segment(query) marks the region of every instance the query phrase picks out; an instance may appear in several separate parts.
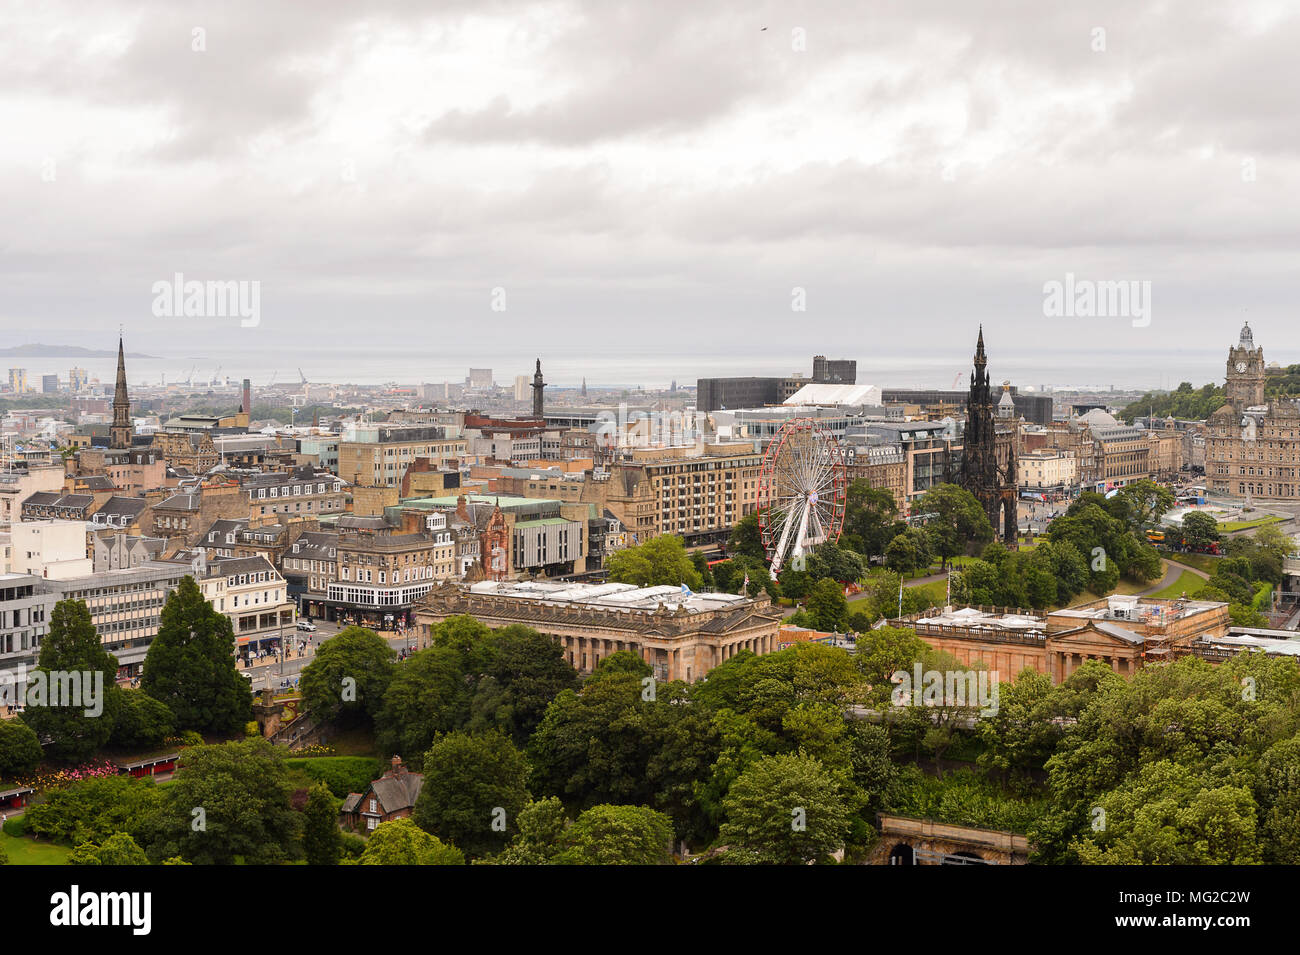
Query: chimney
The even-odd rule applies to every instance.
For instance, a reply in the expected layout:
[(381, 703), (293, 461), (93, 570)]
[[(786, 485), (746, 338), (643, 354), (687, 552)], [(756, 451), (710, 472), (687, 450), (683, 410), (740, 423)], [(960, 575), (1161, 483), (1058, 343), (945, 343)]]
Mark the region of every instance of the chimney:
[(243, 379), (242, 406), (241, 411), (251, 416), (251, 380), (247, 378)]
[(390, 776), (396, 776), (406, 772), (399, 755), (393, 755), (391, 762)]

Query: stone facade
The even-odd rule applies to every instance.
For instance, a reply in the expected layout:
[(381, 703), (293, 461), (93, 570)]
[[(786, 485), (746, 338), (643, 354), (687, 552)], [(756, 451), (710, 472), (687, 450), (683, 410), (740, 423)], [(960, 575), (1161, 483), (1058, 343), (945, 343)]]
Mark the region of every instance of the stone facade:
[[(649, 593), (666, 588), (647, 588), (645, 600), (635, 600), (635, 587), (623, 590), (623, 605), (564, 597), (564, 585), (550, 585), (555, 590), (544, 590), (541, 585), (520, 585), (533, 593), (528, 597), (508, 584), (486, 583), (468, 587), (447, 583), (432, 589), (414, 612), (422, 643), (428, 644), (430, 629), (450, 617), (467, 613), (493, 629), (515, 624), (532, 627), (552, 637), (563, 646), (566, 660), (580, 672), (590, 673), (601, 659), (617, 651), (632, 651), (652, 666), (657, 679), (694, 681), (703, 678), (711, 669), (744, 649), (760, 655), (777, 650), (780, 614), (765, 596), (754, 599), (712, 594), (692, 595), (707, 609), (688, 609), (685, 597), (672, 601), (669, 595)], [(603, 591), (615, 591), (622, 585), (604, 585)], [(545, 599), (552, 592), (556, 600)]]
[(930, 819), (919, 819), (881, 813), (878, 820), (881, 837), (868, 858), (868, 865), (963, 865), (967, 864), (1023, 865), (1028, 863), (1029, 847), (1026, 835), (945, 823)]
[(1208, 418), (1206, 423), (1205, 458), (1206, 483), (1212, 492), (1256, 498), (1289, 501), (1300, 499), (1300, 411), (1293, 400), (1265, 401), (1265, 370), (1262, 348), (1256, 347), (1248, 323), (1241, 331), (1238, 344), (1229, 351), (1225, 389), (1228, 402)]

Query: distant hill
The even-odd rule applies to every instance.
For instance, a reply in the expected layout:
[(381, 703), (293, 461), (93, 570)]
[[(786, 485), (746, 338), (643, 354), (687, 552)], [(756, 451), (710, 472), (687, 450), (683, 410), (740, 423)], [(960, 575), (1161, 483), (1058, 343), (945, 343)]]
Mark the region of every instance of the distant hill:
[[(49, 358), (53, 357), (82, 358), (111, 358), (116, 356), (116, 350), (100, 350), (71, 345), (48, 345), (36, 343), (0, 348), (0, 357), (28, 357)], [(158, 357), (141, 353), (127, 352), (124, 357), (139, 359), (153, 359)]]

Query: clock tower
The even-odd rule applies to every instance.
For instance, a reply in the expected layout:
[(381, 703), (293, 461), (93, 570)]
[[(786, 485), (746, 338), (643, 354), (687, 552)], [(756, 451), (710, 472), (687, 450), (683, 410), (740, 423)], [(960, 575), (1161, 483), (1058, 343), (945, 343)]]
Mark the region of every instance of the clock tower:
[(1262, 349), (1255, 346), (1251, 329), (1247, 322), (1242, 328), (1237, 346), (1230, 349), (1227, 365), (1225, 388), (1226, 397), (1238, 413), (1243, 412), (1247, 407), (1265, 405), (1265, 370)]

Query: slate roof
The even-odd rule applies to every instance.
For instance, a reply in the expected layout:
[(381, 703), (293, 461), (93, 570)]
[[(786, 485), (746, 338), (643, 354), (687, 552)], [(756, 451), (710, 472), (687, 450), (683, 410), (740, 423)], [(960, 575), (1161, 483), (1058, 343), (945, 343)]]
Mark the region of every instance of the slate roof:
[(372, 782), (370, 788), (378, 797), (384, 810), (389, 813), (405, 809), (413, 808), (423, 785), (423, 774), (405, 772), (394, 775), (387, 775)]

